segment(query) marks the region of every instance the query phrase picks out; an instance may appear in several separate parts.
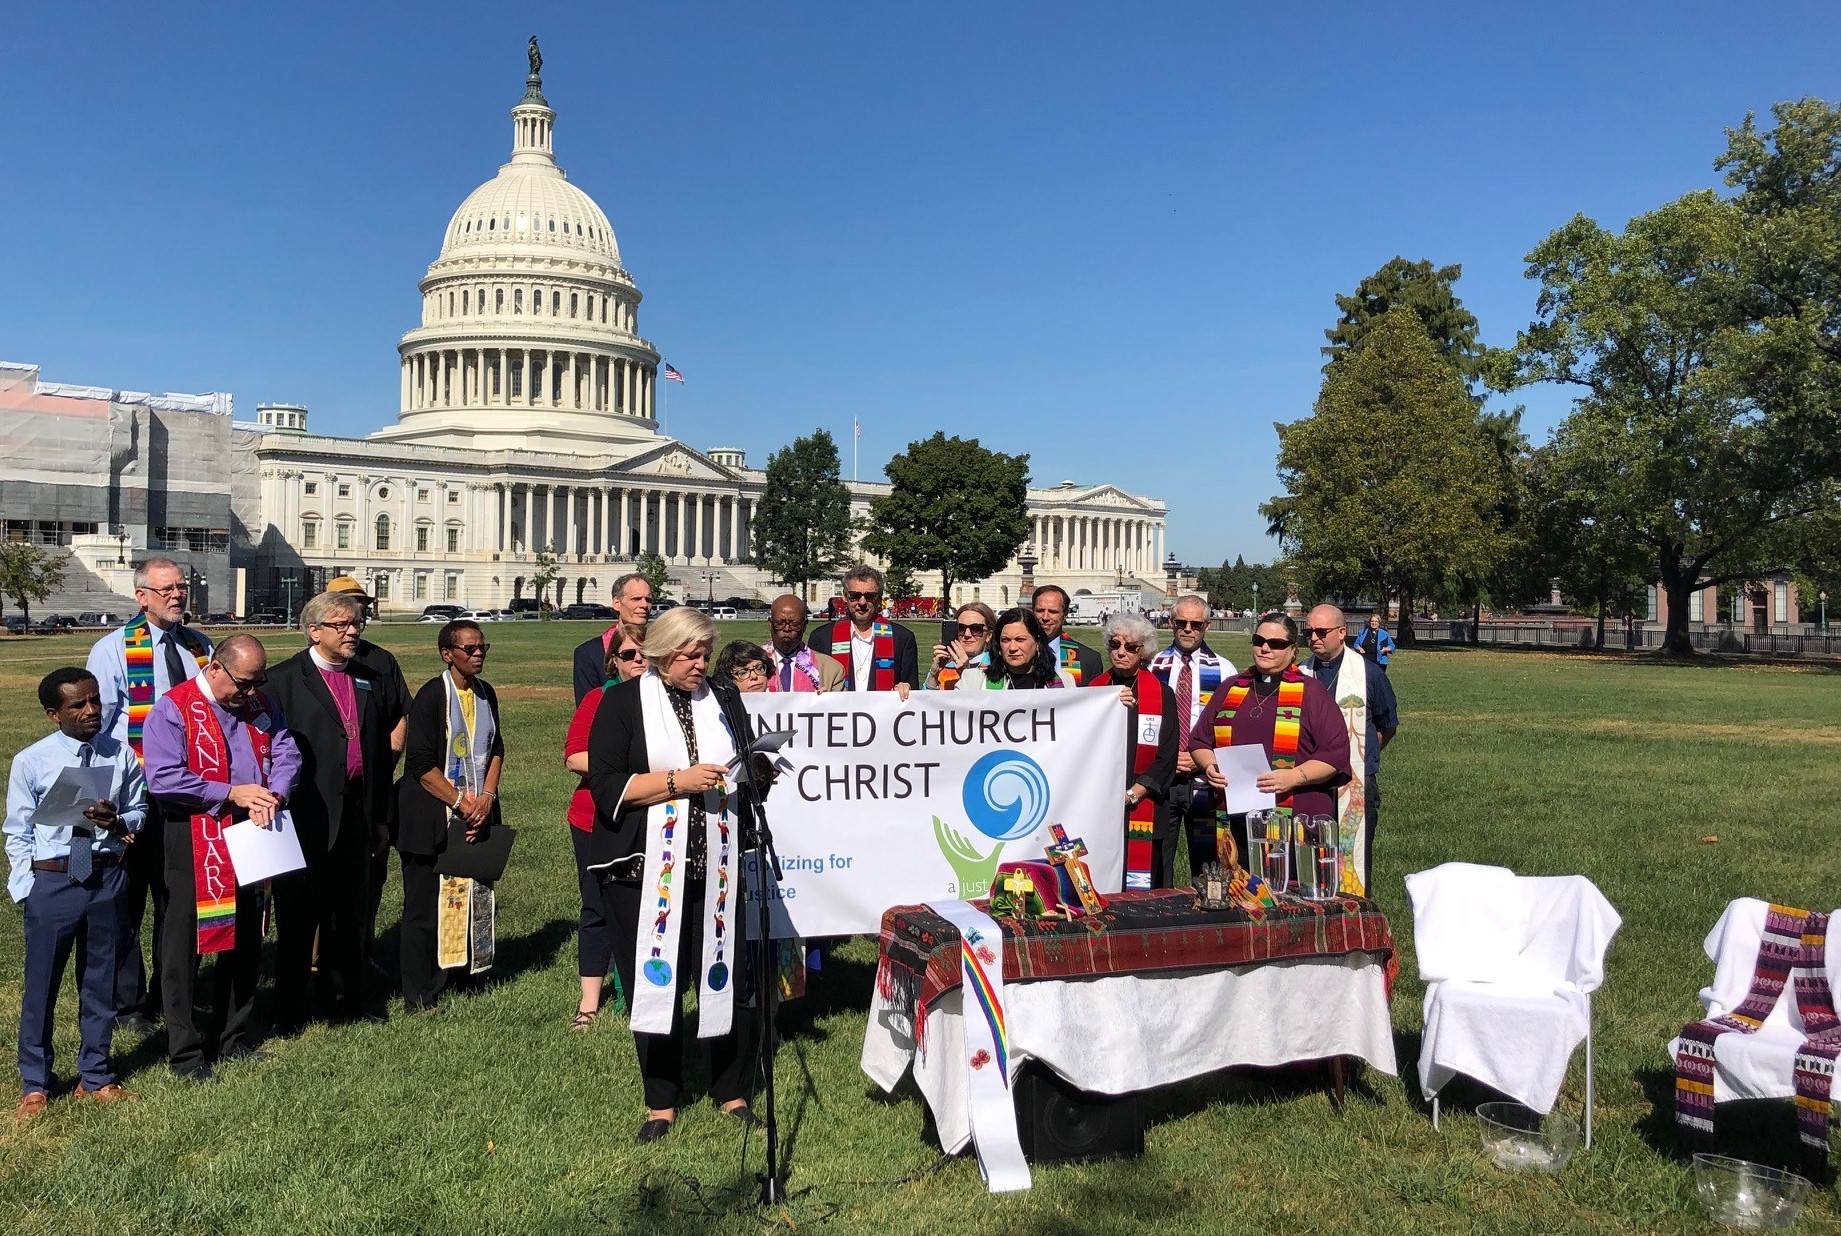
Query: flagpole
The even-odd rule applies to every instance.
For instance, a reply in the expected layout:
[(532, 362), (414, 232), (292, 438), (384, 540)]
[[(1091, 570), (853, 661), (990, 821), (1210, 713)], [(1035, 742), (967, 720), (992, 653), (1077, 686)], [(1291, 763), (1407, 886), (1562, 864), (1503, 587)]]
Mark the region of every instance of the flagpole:
[(853, 484), (858, 483), (858, 450), (860, 442), (860, 425), (857, 418), (853, 417)]
[(668, 397), (669, 381), (658, 382), (660, 399), (660, 431), (663, 436), (669, 436), (668, 427)]

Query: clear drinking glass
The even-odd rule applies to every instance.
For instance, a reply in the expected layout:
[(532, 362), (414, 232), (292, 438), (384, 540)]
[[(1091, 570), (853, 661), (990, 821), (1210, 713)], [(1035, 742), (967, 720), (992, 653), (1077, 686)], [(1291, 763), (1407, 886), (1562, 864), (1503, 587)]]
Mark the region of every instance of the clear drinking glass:
[(1340, 853), (1336, 818), (1331, 814), (1300, 817), (1301, 842), (1296, 846), (1297, 876), (1302, 895), (1311, 900), (1328, 900), (1337, 895), (1340, 883)]

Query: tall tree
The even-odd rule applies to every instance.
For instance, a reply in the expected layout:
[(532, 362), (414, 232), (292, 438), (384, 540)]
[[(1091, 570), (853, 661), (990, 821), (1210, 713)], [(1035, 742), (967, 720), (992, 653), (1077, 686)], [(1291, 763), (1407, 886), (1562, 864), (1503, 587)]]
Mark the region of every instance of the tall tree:
[(936, 432), (930, 438), (913, 443), (885, 467), (892, 491), (870, 503), (870, 531), (862, 538), (866, 550), (915, 570), (939, 571), (942, 603), (949, 604), (953, 580), (979, 580), (1002, 570), (1031, 531), (1027, 512), (1028, 456), (992, 452), (975, 439), (966, 440)]
[(1341, 358), (1359, 350), (1373, 328), (1396, 306), (1411, 308), (1440, 354), (1469, 386), (1483, 376), (1486, 351), (1478, 340), (1479, 323), (1458, 299), (1453, 286), (1461, 276), (1461, 265), (1434, 267), (1428, 259), (1412, 263), (1397, 255), (1359, 283), (1353, 295), (1335, 297), (1341, 316), (1325, 333), (1329, 343), (1320, 350), (1327, 358), (1325, 372)]
[(849, 491), (840, 478), (840, 461), (836, 444), (827, 430), (818, 429), (811, 436), (798, 438), (769, 457), (763, 487), (752, 522), (754, 561), (773, 577), (795, 587), (829, 577), (850, 560), (852, 532)]
[(1615, 464), (1596, 451), (1596, 443), (1579, 435), (1582, 427), (1562, 426), (1549, 444), (1536, 453), (1530, 471), (1528, 507), (1532, 516), (1523, 522), (1529, 539), (1544, 559), (1542, 573), (1558, 580), (1563, 597), (1577, 609), (1595, 613), (1597, 620), (1596, 647), (1603, 649), (1606, 617), (1634, 616), (1645, 599), (1646, 585), (1653, 581), (1650, 556), (1618, 520), (1599, 511), (1599, 498), (1613, 482), (1606, 470)]
[(30, 603), (44, 600), (62, 585), (69, 560), (68, 554), (53, 553), (41, 547), (22, 542), (0, 543), (0, 605), (9, 596), (28, 620)]
[[(1800, 253), (1762, 254), (1759, 223), (1744, 206), (1703, 190), (1634, 218), (1617, 234), (1580, 215), (1552, 234), (1528, 256), (1530, 277), (1540, 280), (1539, 318), (1520, 335), (1517, 352), (1522, 381), (1556, 381), (1581, 388), (1561, 435), (1594, 457), (1598, 480), (1589, 517), (1644, 548), (1668, 600), (1663, 652), (1680, 655), (1693, 651), (1687, 629), (1690, 593), (1706, 578), (1721, 583), (1757, 577), (1796, 559), (1806, 523), (1835, 510), (1841, 451), (1834, 448), (1834, 406), (1795, 383), (1781, 385), (1787, 371), (1818, 379), (1826, 363), (1817, 308), (1767, 321), (1758, 316), (1760, 264), (1822, 265), (1821, 247), (1807, 230), (1779, 239), (1804, 246)], [(1827, 174), (1837, 166), (1830, 149)]]
[(1394, 306), (1369, 328), (1361, 345), (1331, 364), (1312, 416), (1279, 426), (1279, 475), (1288, 492), (1267, 507), (1289, 500), (1284, 543), (1312, 591), (1384, 597), (1397, 588), (1404, 598), (1401, 631), (1410, 636), (1409, 599), (1445, 575), (1482, 575), (1499, 549), (1502, 539), (1494, 518), (1503, 490), (1491, 449), (1478, 425), (1475, 404), (1454, 368), (1440, 354), (1411, 307)]

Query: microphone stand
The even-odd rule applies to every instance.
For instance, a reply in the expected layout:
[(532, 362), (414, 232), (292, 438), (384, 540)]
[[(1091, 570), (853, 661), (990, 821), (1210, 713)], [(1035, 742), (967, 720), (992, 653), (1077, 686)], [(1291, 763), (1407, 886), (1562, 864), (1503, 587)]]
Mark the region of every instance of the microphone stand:
[[(778, 981), (771, 930), (771, 903), (783, 876), (753, 765), (755, 758), (772, 759), (768, 753), (784, 742), (784, 736), (763, 736), (744, 745), (740, 757), (738, 787), (744, 789), (753, 808), (757, 854), (759, 965), (756, 979), (758, 1046), (764, 1067), (763, 1122), (765, 1137), (765, 1169), (757, 1175), (760, 1205), (777, 1205), (785, 1200), (785, 1173), (779, 1157), (775, 1080), (775, 1057), (778, 1045), (774, 1018)], [(764, 739), (777, 738), (770, 747)]]

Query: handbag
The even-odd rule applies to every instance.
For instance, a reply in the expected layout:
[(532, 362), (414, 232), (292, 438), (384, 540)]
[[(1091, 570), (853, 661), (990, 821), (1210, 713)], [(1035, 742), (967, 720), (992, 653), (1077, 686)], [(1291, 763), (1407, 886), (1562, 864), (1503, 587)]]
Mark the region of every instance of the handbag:
[(447, 843), (435, 858), (435, 869), (438, 874), (480, 880), (490, 884), (501, 878), (507, 866), (517, 830), (501, 824), (490, 826), (478, 841), (466, 842), (464, 828), (457, 828), (450, 824)]

